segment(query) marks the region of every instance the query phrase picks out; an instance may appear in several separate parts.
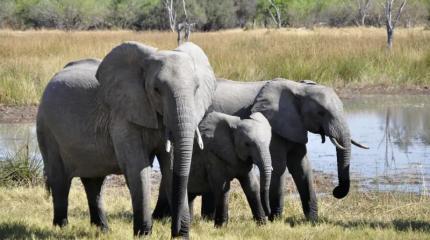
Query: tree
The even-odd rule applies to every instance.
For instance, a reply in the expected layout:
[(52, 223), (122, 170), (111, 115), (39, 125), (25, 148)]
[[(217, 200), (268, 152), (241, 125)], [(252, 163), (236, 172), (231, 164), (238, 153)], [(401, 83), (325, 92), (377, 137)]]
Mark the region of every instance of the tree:
[(168, 15), (169, 21), (169, 25), (172, 32), (175, 32), (176, 28), (176, 12), (174, 8), (174, 0), (164, 0), (164, 2), (163, 3), (166, 9)]
[(386, 0), (385, 7), (386, 26), (387, 32), (387, 48), (390, 49), (392, 48), (392, 44), (393, 40), (394, 30), (398, 21), (399, 21), (401, 14), (407, 2), (407, 0), (403, 0), (398, 9), (397, 14), (393, 22), (392, 17), (392, 12), (394, 0)]
[(250, 20), (255, 18), (256, 10), (256, 0), (235, 0), (235, 4), (236, 14), (237, 23), (241, 28), (245, 27), (245, 26)]
[(281, 13), (280, 8), (272, 1), (274, 0), (268, 0), (270, 4), (270, 6), (268, 10), (272, 19), (276, 25), (276, 26), (278, 29), (281, 28), (282, 24)]
[(363, 26), (365, 25), (365, 20), (368, 14), (368, 11), (370, 7), (372, 1), (370, 0), (356, 0), (358, 8), (358, 20), (360, 25)]

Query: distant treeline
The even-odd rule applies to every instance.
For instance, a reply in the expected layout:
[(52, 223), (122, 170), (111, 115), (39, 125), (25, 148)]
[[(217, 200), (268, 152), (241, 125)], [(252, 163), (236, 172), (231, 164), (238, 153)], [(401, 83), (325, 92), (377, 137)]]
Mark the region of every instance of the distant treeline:
[[(280, 26), (285, 27), (340, 26), (364, 25), (371, 26), (383, 26), (385, 22), (384, 4), (386, 0), (272, 0), (273, 5), (267, 0), (185, 0), (186, 8), (189, 22), (194, 22), (197, 30), (207, 31), (237, 27), (246, 28), (279, 26), (276, 22), (280, 18)], [(147, 30), (151, 29), (164, 30), (171, 29), (167, 7), (173, 1), (173, 16), (177, 23), (185, 19), (182, 0), (0, 0), (0, 27), (16, 29), (41, 28), (74, 29), (84, 30), (97, 29), (124, 29)], [(430, 18), (430, 0), (408, 0), (407, 4), (398, 25), (408, 27), (419, 25), (428, 25)], [(395, 4), (399, 5), (402, 0), (396, 0)], [(279, 17), (275, 14), (278, 9)]]

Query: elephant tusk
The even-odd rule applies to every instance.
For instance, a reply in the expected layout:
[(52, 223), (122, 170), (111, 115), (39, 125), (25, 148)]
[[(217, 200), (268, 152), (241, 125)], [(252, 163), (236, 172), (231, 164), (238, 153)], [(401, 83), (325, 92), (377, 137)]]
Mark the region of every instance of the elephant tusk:
[(322, 132), (321, 134), (321, 138), (322, 144), (324, 144), (326, 139), (325, 140), (325, 136)]
[(369, 147), (361, 144), (357, 142), (352, 139), (351, 138), (351, 143), (356, 146), (363, 149), (369, 149)]
[(199, 130), (197, 126), (196, 131), (197, 138), (198, 144), (200, 149), (203, 150), (204, 148), (204, 146), (202, 138)]
[(168, 139), (167, 138), (166, 145), (166, 149), (165, 149), (167, 153), (168, 151), (168, 154), (171, 150), (171, 145), (172, 145), (170, 140)]
[(344, 147), (338, 143), (336, 139), (332, 137), (329, 137), (330, 141), (338, 148), (342, 150), (345, 150), (345, 147)]

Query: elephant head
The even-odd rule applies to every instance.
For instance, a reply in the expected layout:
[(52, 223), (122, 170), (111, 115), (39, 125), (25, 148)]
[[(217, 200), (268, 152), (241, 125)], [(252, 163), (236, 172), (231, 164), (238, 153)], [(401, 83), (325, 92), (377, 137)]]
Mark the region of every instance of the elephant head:
[[(125, 118), (129, 123), (143, 128), (158, 129), (165, 132), (167, 147), (172, 140), (175, 149), (174, 154), (172, 195), (173, 213), (172, 232), (173, 236), (188, 234), (189, 216), (186, 201), (187, 185), (195, 134), (199, 137), (198, 126), (211, 102), (216, 83), (214, 73), (204, 52), (197, 45), (188, 42), (171, 51), (159, 51), (152, 47), (135, 42), (126, 42), (114, 48), (104, 59), (99, 66), (96, 76), (100, 83), (100, 91), (99, 98), (109, 110), (109, 118)], [(170, 151), (169, 147), (165, 149)]]
[(351, 142), (361, 147), (364, 147), (351, 139), (350, 132), (343, 109), (343, 104), (333, 89), (315, 83), (311, 81), (296, 82), (283, 79), (276, 79), (267, 83), (259, 93), (252, 108), (252, 112), (260, 112), (264, 114), (269, 121), (274, 132), (290, 141), (303, 144), (307, 144), (307, 131), (320, 135), (324, 144), (325, 140), (325, 135), (329, 137), (332, 143), (336, 146), (339, 184), (333, 191), (333, 195), (337, 198), (343, 198), (348, 194), (350, 186), (349, 170), (351, 153)]
[(260, 189), (263, 207), (267, 215), (270, 215), (269, 194), (269, 190), (271, 178), (272, 165), (269, 146), (271, 139), (271, 126), (265, 117), (260, 113), (255, 113), (251, 115), (249, 119), (241, 119), (238, 117), (216, 112), (210, 112), (202, 121), (199, 127), (202, 133), (202, 136), (208, 150), (212, 152), (227, 164), (231, 165), (237, 162), (245, 162), (257, 165), (260, 171)]

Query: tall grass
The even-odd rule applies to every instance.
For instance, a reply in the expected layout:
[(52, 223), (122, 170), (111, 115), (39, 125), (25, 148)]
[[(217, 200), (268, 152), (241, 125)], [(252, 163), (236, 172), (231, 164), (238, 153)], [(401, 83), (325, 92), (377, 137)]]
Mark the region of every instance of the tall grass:
[[(337, 29), (317, 28), (313, 30), (295, 29), (267, 30), (263, 29), (250, 31), (234, 30), (206, 33), (193, 33), (190, 39), (205, 49), (217, 76), (241, 81), (271, 79), (277, 77), (293, 79), (311, 79), (324, 84), (338, 87), (388, 85), (394, 88), (401, 88), (409, 86), (425, 86), (430, 84), (430, 31), (422, 29), (398, 29), (395, 34), (394, 47), (390, 53), (386, 49), (386, 37), (384, 29), (370, 28), (343, 28)], [(102, 58), (115, 46), (123, 41), (134, 40), (155, 46), (161, 49), (173, 49), (176, 44), (176, 35), (169, 32), (96, 31), (86, 32), (38, 31), (17, 31), (1, 30), (0, 35), (0, 104), (37, 104), (47, 81), (69, 61), (90, 57)]]
[[(213, 222), (202, 221), (197, 215), (199, 206), (195, 206), (195, 216), (191, 230), (191, 239), (340, 239), (430, 239), (430, 198), (426, 196), (418, 196), (413, 194), (391, 193), (366, 193), (351, 191), (347, 198), (340, 200), (336, 199), (330, 195), (320, 196), (319, 209), (320, 220), (315, 226), (304, 221), (299, 198), (291, 195), (286, 198), (286, 205), (283, 218), (259, 227), (253, 222), (251, 212), (240, 189), (231, 189), (229, 213), (230, 220), (227, 226), (219, 229), (213, 228)], [(40, 186), (28, 188), (19, 187), (15, 188), (0, 187), (0, 238), (5, 239), (132, 239), (132, 219), (131, 202), (127, 188), (107, 186), (104, 189), (104, 200), (111, 231), (105, 234), (90, 224), (86, 197), (82, 186), (79, 181), (74, 181), (69, 198), (69, 226), (62, 229), (52, 226), (52, 199), (47, 199), (44, 189)], [(154, 222), (153, 231), (151, 239), (170, 239), (170, 220)]]
[(33, 186), (40, 185), (43, 181), (43, 164), (41, 160), (34, 157), (30, 155), (29, 150), (29, 145), (25, 144), (15, 153), (11, 153), (4, 159), (0, 159), (0, 186)]

